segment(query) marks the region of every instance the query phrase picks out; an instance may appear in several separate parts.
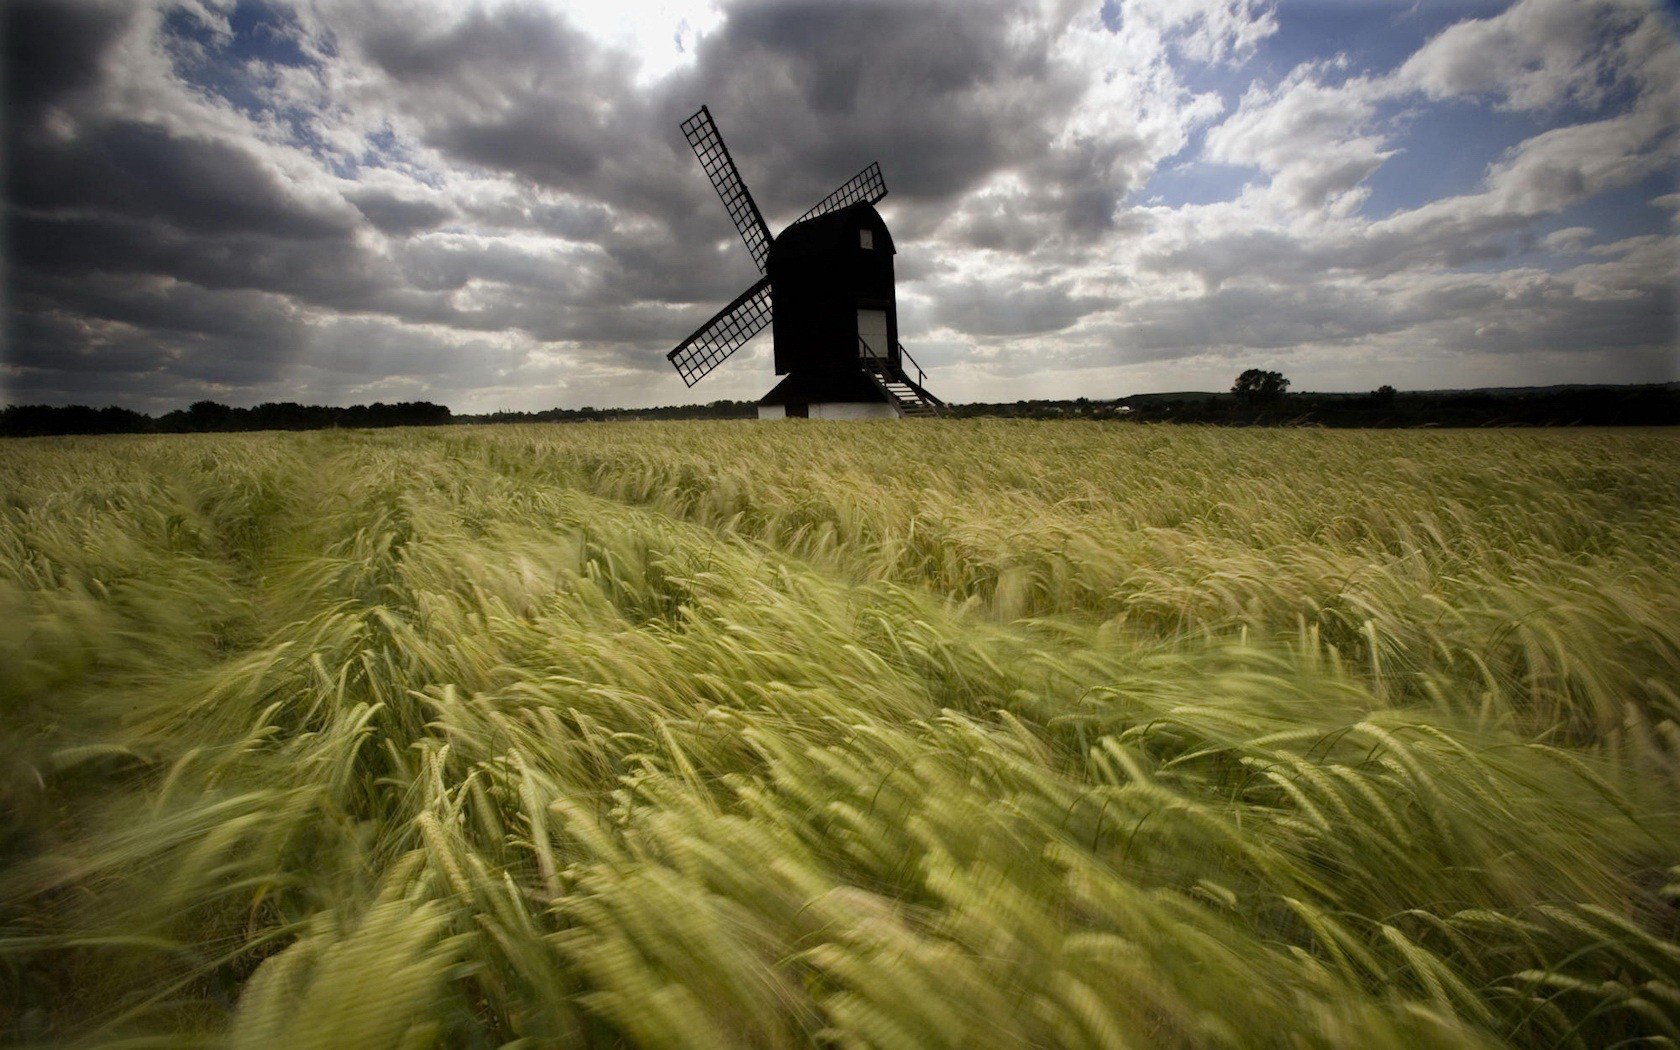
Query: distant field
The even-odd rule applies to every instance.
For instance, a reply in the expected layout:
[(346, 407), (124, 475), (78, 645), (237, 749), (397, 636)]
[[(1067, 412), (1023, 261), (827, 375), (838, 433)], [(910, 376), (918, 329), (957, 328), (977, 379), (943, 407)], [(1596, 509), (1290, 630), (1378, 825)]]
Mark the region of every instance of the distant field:
[(894, 424), (667, 423), (8, 441), (0, 454), (0, 1041), (141, 1040), (127, 1045), (578, 1046), (1670, 1046), (1680, 1032), (1680, 433), (1654, 431), (1261, 431), (988, 420)]

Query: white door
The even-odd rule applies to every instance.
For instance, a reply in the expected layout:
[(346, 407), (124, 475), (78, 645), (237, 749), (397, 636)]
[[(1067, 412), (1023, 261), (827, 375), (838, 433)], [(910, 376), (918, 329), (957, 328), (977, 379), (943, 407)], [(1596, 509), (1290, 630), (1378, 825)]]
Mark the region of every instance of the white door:
[[(859, 309), (857, 313), (859, 334), (862, 340), (875, 355), (883, 359), (889, 358), (887, 311), (882, 310)], [(860, 344), (859, 351), (860, 356), (865, 354), (864, 348)]]

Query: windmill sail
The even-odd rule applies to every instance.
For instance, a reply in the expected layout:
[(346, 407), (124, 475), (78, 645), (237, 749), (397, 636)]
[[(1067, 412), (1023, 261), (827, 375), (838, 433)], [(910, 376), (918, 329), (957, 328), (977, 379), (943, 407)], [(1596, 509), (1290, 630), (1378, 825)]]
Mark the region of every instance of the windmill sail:
[(796, 223), (863, 201), (873, 204), (887, 196), (887, 189), (878, 163), (872, 163), (798, 218)]
[(688, 386), (692, 386), (769, 324), (771, 319), (770, 280), (766, 276), (750, 287), (671, 352), (667, 356)]
[(707, 108), (703, 107), (680, 125), (681, 129), (722, 201), (761, 273), (765, 273), (771, 236), (767, 225), (733, 161)]

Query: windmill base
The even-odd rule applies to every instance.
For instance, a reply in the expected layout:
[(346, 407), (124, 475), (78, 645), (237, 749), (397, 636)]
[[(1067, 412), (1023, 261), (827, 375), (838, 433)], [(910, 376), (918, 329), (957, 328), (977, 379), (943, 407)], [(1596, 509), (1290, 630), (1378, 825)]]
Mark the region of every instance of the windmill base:
[(805, 418), (835, 420), (854, 420), (897, 419), (898, 414), (891, 405), (884, 402), (820, 402), (805, 404), (758, 404), (758, 416), (760, 420), (795, 418)]

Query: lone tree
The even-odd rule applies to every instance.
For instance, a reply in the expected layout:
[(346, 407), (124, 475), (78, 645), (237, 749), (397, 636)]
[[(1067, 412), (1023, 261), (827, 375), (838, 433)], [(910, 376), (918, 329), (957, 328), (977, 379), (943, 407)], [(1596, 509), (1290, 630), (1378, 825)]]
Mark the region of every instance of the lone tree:
[(1244, 371), (1237, 378), (1232, 388), (1232, 393), (1245, 402), (1260, 403), (1278, 400), (1287, 390), (1291, 382), (1279, 372), (1251, 368)]

